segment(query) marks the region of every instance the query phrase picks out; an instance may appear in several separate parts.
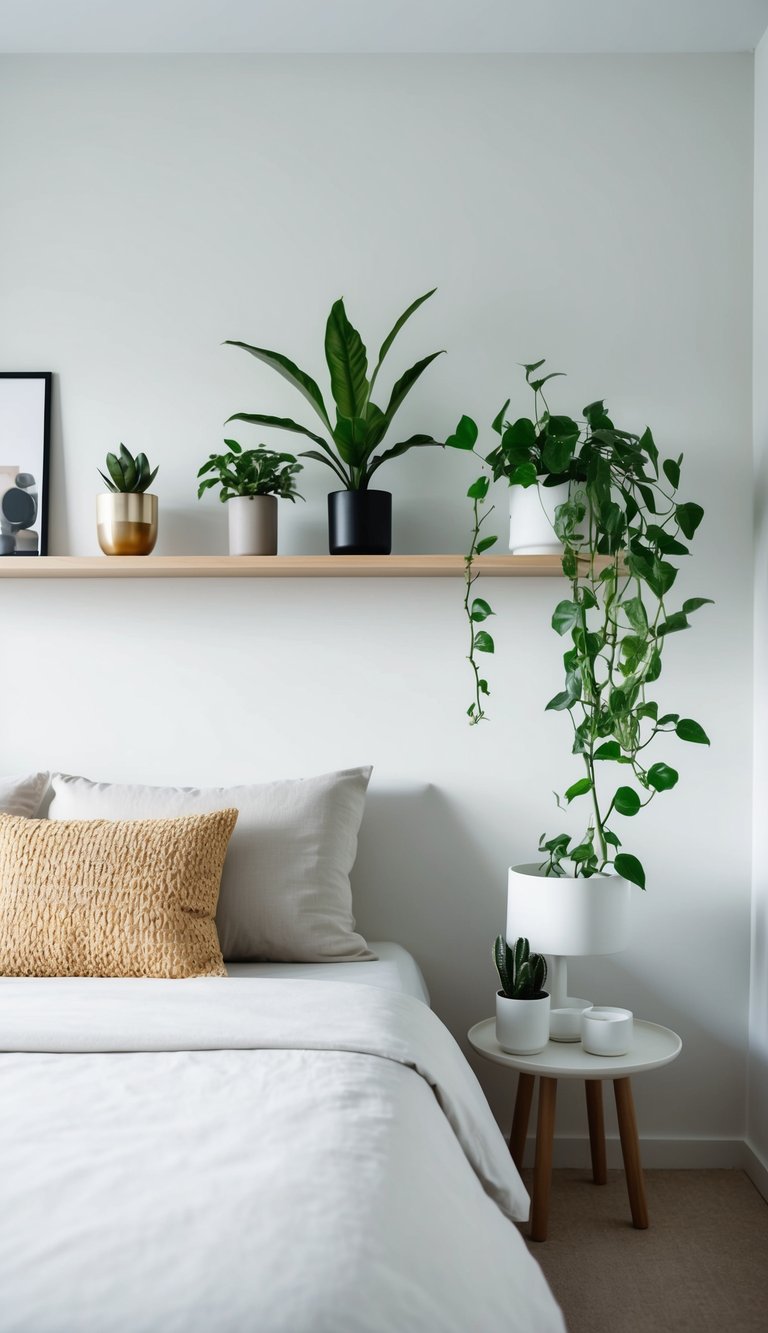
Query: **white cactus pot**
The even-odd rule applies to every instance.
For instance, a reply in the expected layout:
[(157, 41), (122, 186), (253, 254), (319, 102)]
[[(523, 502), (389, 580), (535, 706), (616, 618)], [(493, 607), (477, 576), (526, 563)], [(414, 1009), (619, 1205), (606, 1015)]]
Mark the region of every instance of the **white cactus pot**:
[(521, 999), (510, 998), (501, 992), (496, 993), (496, 1035), (498, 1043), (504, 1051), (511, 1054), (524, 1055), (536, 1054), (543, 1050), (549, 1041), (550, 1010), (550, 995), (544, 992), (539, 998)]
[(515, 554), (555, 554), (562, 553), (563, 548), (554, 531), (555, 510), (557, 506), (566, 502), (568, 498), (569, 488), (567, 484), (550, 488), (537, 485), (526, 487), (515, 485), (510, 488), (510, 523), (509, 550)]
[(507, 939), (512, 943), (521, 936), (528, 937), (532, 951), (551, 955), (584, 956), (607, 954), (623, 951), (629, 944), (631, 884), (618, 875), (598, 875), (586, 878), (544, 876), (537, 863), (529, 863), (509, 868), (507, 906)]

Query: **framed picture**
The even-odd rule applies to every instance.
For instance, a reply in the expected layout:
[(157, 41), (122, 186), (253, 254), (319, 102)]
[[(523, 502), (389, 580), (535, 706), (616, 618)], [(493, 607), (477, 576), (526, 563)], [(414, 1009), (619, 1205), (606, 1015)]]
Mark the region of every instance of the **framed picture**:
[(47, 555), (50, 421), (52, 372), (0, 372), (0, 557)]

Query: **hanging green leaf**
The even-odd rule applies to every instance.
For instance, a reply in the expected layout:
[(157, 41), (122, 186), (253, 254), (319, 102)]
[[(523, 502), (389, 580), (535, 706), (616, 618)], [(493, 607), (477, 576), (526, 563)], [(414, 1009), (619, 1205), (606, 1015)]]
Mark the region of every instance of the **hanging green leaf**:
[(644, 891), (646, 887), (646, 881), (645, 872), (639, 860), (632, 855), (625, 853), (618, 853), (614, 860), (614, 868), (619, 875), (637, 885)]
[(710, 742), (704, 730), (699, 723), (691, 719), (682, 718), (677, 722), (675, 730), (678, 737), (682, 740), (693, 743), (709, 745)]

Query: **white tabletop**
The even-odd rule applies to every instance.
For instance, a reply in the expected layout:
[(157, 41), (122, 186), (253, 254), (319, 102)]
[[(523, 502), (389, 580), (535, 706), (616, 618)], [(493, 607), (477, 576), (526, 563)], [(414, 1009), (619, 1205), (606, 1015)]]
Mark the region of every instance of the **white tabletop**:
[(468, 1034), (468, 1039), (475, 1050), (485, 1058), (519, 1071), (551, 1078), (607, 1079), (622, 1078), (667, 1064), (676, 1058), (682, 1047), (682, 1040), (673, 1030), (645, 1021), (634, 1019), (633, 1042), (629, 1052), (621, 1056), (596, 1056), (585, 1051), (580, 1042), (567, 1043), (550, 1041), (543, 1051), (531, 1056), (509, 1054), (501, 1049), (496, 1039), (495, 1018), (491, 1017), (474, 1025)]

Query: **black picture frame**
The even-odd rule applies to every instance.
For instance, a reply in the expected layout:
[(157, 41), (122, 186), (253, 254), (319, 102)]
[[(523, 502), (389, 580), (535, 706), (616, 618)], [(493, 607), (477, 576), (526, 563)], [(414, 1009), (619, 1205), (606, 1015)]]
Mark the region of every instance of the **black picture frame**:
[(45, 556), (48, 552), (49, 475), (52, 372), (0, 372), (0, 558), (23, 556)]

